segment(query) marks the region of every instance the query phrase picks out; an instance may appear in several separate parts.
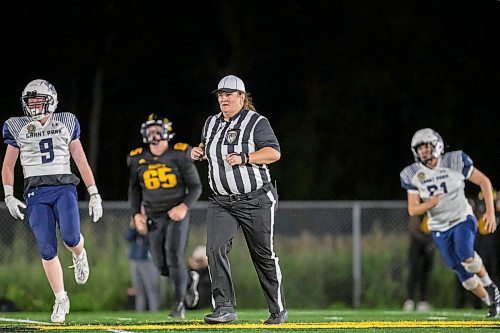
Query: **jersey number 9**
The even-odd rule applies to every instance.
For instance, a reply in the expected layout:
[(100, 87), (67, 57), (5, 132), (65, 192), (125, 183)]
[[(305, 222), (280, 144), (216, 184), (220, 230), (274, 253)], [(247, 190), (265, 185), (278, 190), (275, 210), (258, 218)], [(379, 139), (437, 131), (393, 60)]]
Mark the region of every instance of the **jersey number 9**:
[(54, 154), (53, 143), (52, 138), (45, 138), (47, 139), (43, 139), (39, 142), (40, 152), (46, 155), (42, 155), (42, 164), (51, 163), (54, 159)]

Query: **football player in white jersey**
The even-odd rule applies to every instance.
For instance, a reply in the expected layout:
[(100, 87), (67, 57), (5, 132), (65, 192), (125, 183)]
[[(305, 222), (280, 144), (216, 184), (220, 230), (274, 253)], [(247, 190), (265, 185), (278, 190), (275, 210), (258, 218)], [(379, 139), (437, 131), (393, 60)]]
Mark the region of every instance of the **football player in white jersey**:
[[(6, 204), (11, 215), (16, 219), (24, 220), (24, 214), (20, 208), (27, 209), (28, 220), (38, 245), (44, 271), (55, 296), (55, 300), (51, 321), (57, 323), (63, 323), (70, 308), (69, 299), (64, 287), (63, 272), (57, 253), (57, 240), (56, 229), (60, 229), (60, 235), (65, 245), (72, 254), (74, 272), (76, 283), (85, 284), (89, 275), (89, 267), (84, 245), (84, 239), (80, 232), (80, 220), (76, 187), (80, 180), (71, 172), (70, 160), (72, 156), (90, 195), (89, 212), (95, 223), (102, 215), (102, 201), (95, 184), (94, 177), (79, 139), (81, 129), (75, 115), (66, 112), (54, 113), (58, 104), (57, 93), (53, 85), (44, 80), (37, 79), (30, 82), (22, 92), (21, 103), (25, 116), (8, 118), (3, 127), (3, 137), (7, 147), (2, 167), (2, 179)], [(14, 168), (18, 158), (23, 168), (24, 178), (24, 194), (25, 204), (14, 196)]]
[(500, 294), (498, 288), (492, 281), (479, 255), (473, 248), (478, 226), (471, 207), (466, 198), (464, 190), (466, 180), (478, 185), (485, 194), (485, 228), (492, 234), (496, 229), (495, 212), (491, 190), (492, 186), (489, 178), (478, 169), (474, 167), (471, 158), (462, 151), (455, 151), (444, 153), (444, 143), (440, 135), (430, 128), (424, 128), (415, 133), (411, 142), (411, 149), (416, 162), (403, 169), (400, 175), (401, 186), (407, 190), (408, 210), (410, 216), (418, 216), (426, 212), (429, 219), (428, 225), (434, 240), (446, 264), (454, 270), (464, 288), (470, 291), (482, 300), (489, 308), (488, 317), (498, 317), (500, 313)]

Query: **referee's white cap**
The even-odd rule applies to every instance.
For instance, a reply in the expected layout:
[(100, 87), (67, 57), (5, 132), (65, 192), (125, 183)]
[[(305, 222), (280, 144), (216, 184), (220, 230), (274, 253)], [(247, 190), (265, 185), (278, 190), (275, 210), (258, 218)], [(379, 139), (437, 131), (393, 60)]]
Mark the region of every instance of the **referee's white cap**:
[(229, 93), (237, 91), (246, 92), (244, 83), (243, 82), (240, 78), (234, 75), (228, 75), (223, 78), (222, 78), (218, 84), (218, 88), (211, 93), (215, 93), (221, 91), (225, 92), (229, 92)]

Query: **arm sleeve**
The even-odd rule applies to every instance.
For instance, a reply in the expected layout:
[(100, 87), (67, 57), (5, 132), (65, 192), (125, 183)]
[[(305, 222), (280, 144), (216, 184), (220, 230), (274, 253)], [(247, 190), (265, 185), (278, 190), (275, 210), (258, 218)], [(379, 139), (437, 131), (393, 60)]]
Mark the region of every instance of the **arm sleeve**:
[(418, 192), (418, 188), (413, 184), (411, 180), (413, 173), (410, 167), (406, 167), (400, 174), (400, 183), (401, 187), (409, 192), (413, 193)]
[(80, 137), (81, 133), (80, 125), (78, 120), (75, 116), (74, 122), (75, 121), (72, 135), (71, 139), (72, 141), (78, 139)]
[(269, 122), (267, 118), (263, 117), (257, 122), (255, 127), (254, 134), (254, 139), (257, 149), (260, 149), (266, 147), (270, 147), (276, 150), (281, 153), (279, 143)]
[(463, 154), (461, 154), (463, 166), (462, 171), (463, 176), (467, 179), (469, 179), (470, 175), (471, 175), (474, 168), (472, 159), (464, 152), (461, 153)]
[(209, 117), (205, 122), (205, 123), (202, 130), (201, 139), (201, 144), (202, 142), (205, 146), (207, 136), (208, 134), (208, 125), (210, 121), (211, 117)]
[(190, 157), (190, 154), (192, 147), (188, 148), (184, 160), (181, 164), (182, 170), (182, 175), (186, 185), (187, 190), (187, 194), (183, 201), (188, 207), (192, 207), (199, 198), (202, 192), (202, 187), (200, 178), (198, 172), (194, 163)]
[(413, 193), (417, 191), (418, 193), (418, 188), (413, 185), (410, 183), (405, 182), (402, 178), (401, 181), (401, 187), (406, 190)]
[(8, 122), (5, 122), (3, 128), (3, 133), (4, 143), (15, 147), (18, 148), (17, 142), (11, 132), (7, 123)]
[(129, 178), (128, 195), (128, 199), (131, 211), (131, 215), (133, 216), (136, 214), (141, 212), (142, 191), (140, 185), (136, 170), (136, 164), (133, 159), (129, 156), (127, 156), (127, 162), (129, 169)]

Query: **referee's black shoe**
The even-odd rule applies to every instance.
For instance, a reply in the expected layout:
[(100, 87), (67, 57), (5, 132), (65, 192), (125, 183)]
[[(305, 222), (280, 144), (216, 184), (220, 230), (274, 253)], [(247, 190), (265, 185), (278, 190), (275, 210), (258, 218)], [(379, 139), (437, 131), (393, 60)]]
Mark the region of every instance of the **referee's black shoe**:
[(227, 323), (232, 321), (237, 320), (237, 314), (235, 313), (233, 308), (227, 307), (220, 307), (216, 309), (212, 312), (213, 313), (207, 315), (204, 317), (204, 321), (208, 324), (214, 324)]
[(272, 325), (281, 324), (285, 323), (288, 318), (288, 314), (286, 310), (279, 313), (271, 313), (269, 317), (264, 323), (264, 324), (268, 325)]

